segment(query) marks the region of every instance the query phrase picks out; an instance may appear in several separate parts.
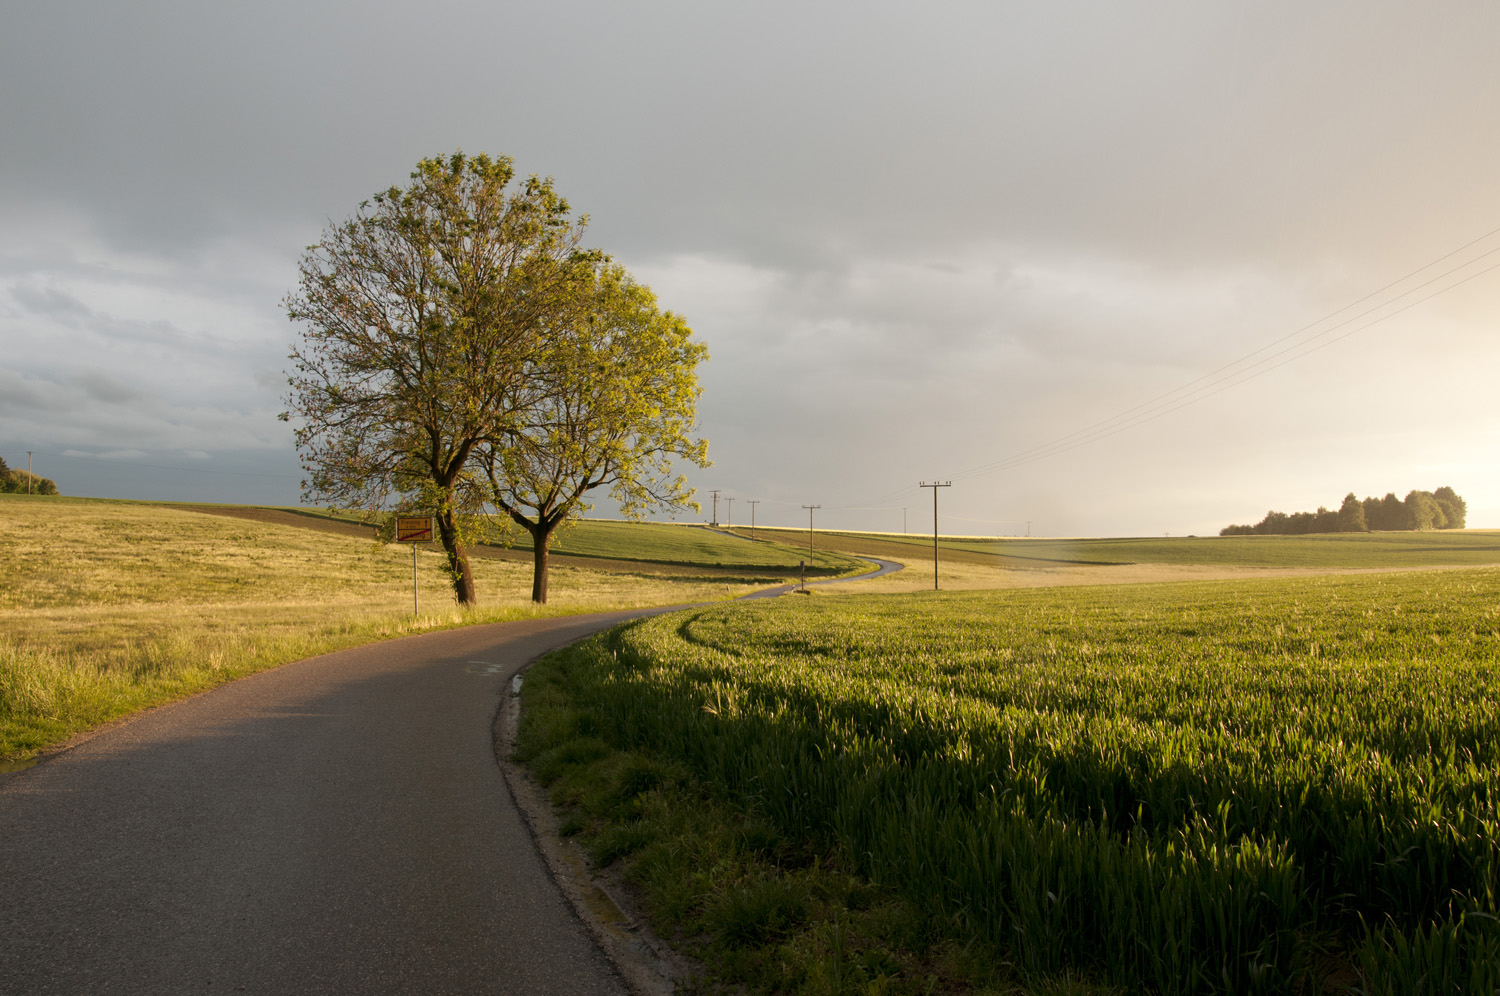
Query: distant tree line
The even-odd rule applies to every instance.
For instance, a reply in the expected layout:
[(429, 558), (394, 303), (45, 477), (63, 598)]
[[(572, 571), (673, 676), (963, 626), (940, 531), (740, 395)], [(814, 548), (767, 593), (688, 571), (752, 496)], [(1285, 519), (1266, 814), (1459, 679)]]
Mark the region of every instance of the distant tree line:
[[(1, 457), (0, 460), (0, 493), (20, 493), (24, 494), (28, 492), (28, 471), (24, 469), (11, 469)], [(55, 495), (59, 493), (56, 484), (52, 480), (32, 475), (30, 489), (31, 494)]]
[(1221, 530), (1220, 535), (1288, 535), (1322, 533), (1443, 529), (1463, 529), (1466, 523), (1466, 503), (1451, 487), (1443, 486), (1431, 492), (1412, 490), (1403, 501), (1390, 492), (1383, 498), (1366, 497), (1362, 502), (1351, 491), (1337, 510), (1319, 507), (1316, 512), (1287, 513), (1271, 511), (1256, 525), (1230, 525)]

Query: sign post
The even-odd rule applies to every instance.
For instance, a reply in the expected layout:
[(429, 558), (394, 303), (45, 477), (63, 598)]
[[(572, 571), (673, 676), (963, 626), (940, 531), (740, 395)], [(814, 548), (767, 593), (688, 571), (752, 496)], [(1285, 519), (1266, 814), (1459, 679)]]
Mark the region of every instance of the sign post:
[(417, 568), (417, 543), (432, 542), (434, 527), (432, 516), (412, 517), (398, 516), (396, 520), (395, 542), (412, 544), (413, 566), (413, 601), (414, 617), (419, 614)]

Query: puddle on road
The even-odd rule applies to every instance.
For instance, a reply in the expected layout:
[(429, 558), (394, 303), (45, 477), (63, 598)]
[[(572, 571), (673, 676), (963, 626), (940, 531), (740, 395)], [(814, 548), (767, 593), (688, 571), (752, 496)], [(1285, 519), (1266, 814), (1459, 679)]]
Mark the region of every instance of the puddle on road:
[(20, 760), (0, 760), (0, 774), (4, 774), (27, 769), (32, 767), (39, 763), (42, 758), (39, 756), (29, 758)]
[(506, 670), (505, 665), (481, 661), (469, 661), (462, 669), (464, 673), (479, 675), (492, 675), (499, 674)]

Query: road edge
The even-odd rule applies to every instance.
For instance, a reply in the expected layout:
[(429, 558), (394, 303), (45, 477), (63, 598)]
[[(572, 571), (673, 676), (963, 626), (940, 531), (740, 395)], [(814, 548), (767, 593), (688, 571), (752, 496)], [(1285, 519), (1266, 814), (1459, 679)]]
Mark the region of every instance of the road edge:
[(651, 931), (642, 918), (627, 911), (632, 905), (614, 885), (590, 870), (588, 860), (577, 843), (558, 834), (555, 811), (547, 792), (513, 757), (521, 706), (520, 688), (526, 672), (539, 658), (527, 662), (512, 679), (494, 721), (494, 751), (498, 766), (536, 846), (561, 893), (630, 990), (638, 996), (670, 996), (680, 983), (706, 976), (702, 966), (674, 950)]

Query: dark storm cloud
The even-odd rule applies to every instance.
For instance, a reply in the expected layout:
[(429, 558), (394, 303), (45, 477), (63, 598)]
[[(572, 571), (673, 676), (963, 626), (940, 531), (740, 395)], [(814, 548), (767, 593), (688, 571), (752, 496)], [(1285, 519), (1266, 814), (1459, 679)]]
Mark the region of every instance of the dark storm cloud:
[(90, 318), (90, 311), (73, 295), (58, 287), (39, 287), (34, 285), (20, 284), (11, 287), (10, 292), (12, 298), (26, 310), (35, 315), (52, 317), (63, 321), (76, 322)]
[(86, 371), (75, 375), (72, 379), (75, 384), (80, 387), (89, 399), (107, 404), (120, 405), (141, 401), (147, 396), (141, 391), (98, 371)]
[[(1451, 7), (1447, 25), (1416, 5), (991, 4), (766, 4), (743, 8), (688, 4), (424, 5), (279, 4), (26, 5), (11, 14), (4, 44), (6, 193), (84, 204), (120, 238), (168, 247), (278, 218), (314, 226), (403, 175), (417, 156), (463, 147), (515, 154), (522, 169), (554, 173), (608, 245), (630, 251), (732, 251), (796, 263), (847, 256), (852, 246), (946, 245), (1003, 232), (1056, 245), (1082, 242), (1128, 253), (1264, 252), (1293, 240), (1327, 244), (1311, 225), (1366, 217), (1383, 180), (1475, 179), (1479, 165), (1442, 153), (1459, 134), (1472, 146), (1464, 118), (1488, 90), (1493, 16), (1480, 4)], [(1435, 188), (1406, 202), (1406, 211), (1446, 200)]]

